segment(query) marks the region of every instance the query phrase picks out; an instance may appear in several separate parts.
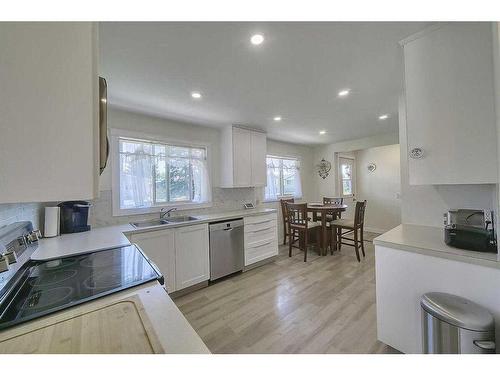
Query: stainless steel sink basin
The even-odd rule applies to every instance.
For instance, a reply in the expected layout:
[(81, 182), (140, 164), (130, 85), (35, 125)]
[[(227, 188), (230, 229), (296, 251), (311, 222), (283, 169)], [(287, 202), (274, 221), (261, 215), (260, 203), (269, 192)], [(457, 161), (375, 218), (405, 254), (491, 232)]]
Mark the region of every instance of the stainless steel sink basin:
[(169, 223), (166, 219), (154, 219), (150, 220), (137, 222), (135, 222), (129, 223), (136, 228), (148, 227), (152, 226), (165, 225)]
[(189, 216), (177, 216), (173, 217), (170, 217), (162, 219), (155, 219), (129, 223), (136, 228), (140, 228), (154, 226), (167, 225), (167, 224), (183, 222), (198, 220), (198, 218), (197, 217)]
[(198, 220), (198, 218), (197, 217), (189, 216), (177, 216), (173, 217), (170, 217), (166, 219), (164, 219), (171, 223), (175, 223), (182, 222)]

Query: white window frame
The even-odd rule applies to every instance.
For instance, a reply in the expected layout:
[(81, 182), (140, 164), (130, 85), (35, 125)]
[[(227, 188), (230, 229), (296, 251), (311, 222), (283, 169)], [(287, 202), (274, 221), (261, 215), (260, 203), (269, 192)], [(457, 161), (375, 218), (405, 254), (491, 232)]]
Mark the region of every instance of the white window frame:
[[(340, 154), (337, 159), (337, 172), (338, 170), (337, 177), (339, 194), (338, 195), (343, 198), (351, 198), (355, 197), (356, 193), (356, 162), (354, 157), (344, 155)], [(352, 163), (352, 172), (351, 176), (352, 190), (352, 194), (344, 195), (343, 192), (343, 182), (341, 166), (342, 164), (342, 159), (350, 160)]]
[[(274, 158), (279, 159), (294, 160), (299, 163), (299, 167), (301, 164), (301, 159), (295, 156), (282, 156), (266, 154), (266, 187), (267, 185), (267, 158)], [(287, 198), (302, 199), (302, 194), (300, 196), (290, 195), (278, 195), (276, 199), (266, 199), (265, 192), (265, 186), (263, 192), (264, 197), (263, 198), (263, 203), (267, 203), (278, 202), (282, 198)], [(283, 175), (283, 171), (281, 167), (280, 172), (280, 191), (282, 192), (284, 190)], [(300, 178), (302, 178), (302, 174), (300, 174)], [(302, 186), (302, 181), (300, 181), (300, 182)], [(303, 189), (301, 189), (301, 194), (302, 192)]]
[[(213, 207), (212, 187), (213, 181), (210, 145), (205, 143), (195, 143), (184, 140), (174, 139), (145, 133), (113, 128), (110, 131), (111, 138), (110, 151), (112, 182), (112, 212), (113, 216), (124, 216), (154, 213), (160, 212), (162, 208), (177, 208), (177, 210), (184, 210)], [(206, 148), (207, 165), (209, 178), (208, 194), (209, 198), (208, 202), (197, 203), (189, 202), (169, 202), (164, 204), (148, 207), (124, 209), (120, 208), (120, 173), (119, 138), (129, 138), (148, 141), (157, 142), (179, 146)]]

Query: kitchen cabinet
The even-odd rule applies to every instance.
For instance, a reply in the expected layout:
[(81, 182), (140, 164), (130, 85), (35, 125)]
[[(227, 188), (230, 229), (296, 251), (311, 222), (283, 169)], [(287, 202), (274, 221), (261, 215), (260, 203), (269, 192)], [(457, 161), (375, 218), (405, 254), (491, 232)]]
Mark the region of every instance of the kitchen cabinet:
[(91, 22), (51, 23), (51, 22), (0, 23), (0, 81), (2, 87), (0, 91), (0, 126), (1, 130), (0, 145), (0, 203), (54, 201), (96, 198), (99, 168), (97, 155), (98, 133), (98, 77), (97, 64), (98, 58), (97, 25)]
[(272, 214), (244, 217), (244, 239), (245, 267), (274, 257), (278, 255), (277, 213), (270, 213)]
[(456, 184), (481, 184), (497, 182), (497, 138), (495, 116), (495, 102), (493, 60), (492, 27), (491, 23), (450, 23), (442, 25), (436, 25), (401, 42), (404, 49), (406, 125), (407, 129), (409, 181), (411, 185)]
[(232, 126), (223, 129), (221, 143), (221, 187), (226, 188), (243, 187), (266, 186), (266, 157), (267, 149), (266, 134), (256, 130)]
[(175, 253), (176, 285), (176, 290), (180, 290), (202, 282), (208, 280), (210, 276), (209, 263), (209, 247), (208, 224), (200, 224), (176, 229), (175, 238)]
[(130, 241), (137, 244), (151, 261), (155, 263), (162, 273), (165, 279), (165, 287), (169, 293), (176, 290), (175, 245), (175, 229), (165, 229), (156, 231), (143, 233), (133, 234), (130, 237)]
[(208, 224), (200, 224), (168, 229), (162, 229), (155, 231), (130, 235), (130, 241), (137, 244), (144, 252), (157, 266), (165, 277), (165, 285), (169, 293), (183, 289), (196, 284), (200, 283), (209, 279), (209, 247)]

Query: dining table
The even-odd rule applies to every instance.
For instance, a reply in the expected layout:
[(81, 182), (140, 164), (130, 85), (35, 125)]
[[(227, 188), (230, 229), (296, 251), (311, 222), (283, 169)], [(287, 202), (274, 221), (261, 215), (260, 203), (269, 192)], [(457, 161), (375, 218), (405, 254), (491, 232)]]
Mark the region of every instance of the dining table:
[(320, 255), (327, 255), (328, 239), (327, 215), (331, 215), (335, 218), (340, 216), (340, 213), (345, 211), (349, 207), (344, 204), (334, 204), (312, 203), (308, 203), (307, 208), (308, 212), (311, 212), (314, 221), (318, 221), (318, 213), (321, 213), (321, 238)]

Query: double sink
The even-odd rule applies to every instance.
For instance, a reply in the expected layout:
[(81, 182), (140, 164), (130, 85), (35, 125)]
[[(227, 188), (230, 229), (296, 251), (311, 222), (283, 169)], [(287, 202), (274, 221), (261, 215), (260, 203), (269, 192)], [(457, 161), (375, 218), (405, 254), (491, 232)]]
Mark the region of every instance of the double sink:
[(177, 216), (173, 217), (154, 219), (143, 221), (129, 223), (136, 228), (141, 228), (146, 227), (166, 225), (176, 223), (192, 221), (199, 220), (197, 217), (191, 216)]

